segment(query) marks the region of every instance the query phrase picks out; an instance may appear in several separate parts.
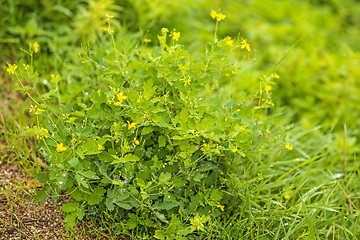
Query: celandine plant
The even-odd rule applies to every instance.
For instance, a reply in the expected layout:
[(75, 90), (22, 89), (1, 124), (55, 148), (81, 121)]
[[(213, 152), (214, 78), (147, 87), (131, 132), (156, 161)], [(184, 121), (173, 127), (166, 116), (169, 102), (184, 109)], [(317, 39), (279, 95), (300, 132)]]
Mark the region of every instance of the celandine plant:
[[(192, 234), (207, 230), (206, 225), (214, 219), (229, 216), (241, 201), (238, 196), (241, 186), (239, 175), (244, 174), (248, 163), (259, 161), (267, 154), (271, 134), (263, 120), (263, 110), (272, 107), (270, 85), (277, 74), (261, 79), (259, 90), (239, 99), (232, 99), (231, 94), (219, 97), (219, 92), (225, 86), (233, 86), (241, 77), (236, 73), (242, 62), (234, 61), (234, 55), (243, 56), (252, 50), (245, 39), (234, 40), (228, 37), (218, 41), (215, 30), (215, 41), (209, 44), (201, 60), (196, 60), (177, 43), (181, 33), (163, 28), (159, 37), (160, 46), (148, 47), (146, 38), (140, 46), (132, 45), (125, 49), (117, 46), (110, 23), (112, 16), (108, 16), (108, 26), (105, 30), (110, 34), (114, 53), (85, 51), (82, 64), (77, 69), (83, 73), (82, 81), (67, 87), (60, 75), (52, 75), (49, 84), (51, 90), (30, 108), (30, 112), (42, 116), (37, 125), (27, 130), (39, 140), (39, 149), (46, 161), (48, 174), (38, 174), (38, 180), (44, 184), (44, 188), (36, 195), (35, 200), (43, 203), (50, 194), (55, 202), (61, 193), (68, 194), (72, 199), (61, 208), (66, 214), (65, 220), (67, 228), (73, 228), (77, 221), (85, 217), (94, 219), (101, 214), (109, 216), (121, 223), (121, 232), (154, 232), (157, 239), (185, 239)], [(214, 10), (211, 14), (217, 26), (226, 16)], [(19, 79), (15, 65), (9, 65), (8, 71)], [(280, 146), (281, 136), (272, 139)], [(39, 46), (34, 46), (36, 53)], [(29, 89), (21, 89), (27, 93)]]

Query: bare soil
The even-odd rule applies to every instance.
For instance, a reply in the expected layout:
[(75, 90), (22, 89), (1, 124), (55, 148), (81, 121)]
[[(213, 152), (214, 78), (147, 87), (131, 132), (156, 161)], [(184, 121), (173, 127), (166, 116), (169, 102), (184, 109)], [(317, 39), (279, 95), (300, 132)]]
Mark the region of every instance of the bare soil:
[(92, 235), (89, 230), (90, 223), (79, 223), (75, 231), (69, 232), (65, 231), (65, 226), (63, 222), (63, 216), (60, 210), (60, 206), (68, 200), (64, 197), (60, 198), (56, 207), (49, 197), (43, 206), (39, 203), (35, 204), (33, 202), (32, 196), (41, 185), (37, 180), (30, 177), (17, 165), (9, 165), (0, 163), (0, 239), (5, 239), (9, 240), (18, 239), (110, 239), (104, 234), (97, 234), (97, 236)]

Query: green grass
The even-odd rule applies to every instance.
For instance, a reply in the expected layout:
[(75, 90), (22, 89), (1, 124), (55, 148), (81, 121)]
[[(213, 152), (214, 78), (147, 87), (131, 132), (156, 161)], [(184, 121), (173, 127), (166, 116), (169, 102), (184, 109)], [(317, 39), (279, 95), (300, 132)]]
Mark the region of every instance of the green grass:
[[(126, 47), (121, 57), (128, 57), (132, 44), (128, 39), (151, 50), (157, 48), (158, 43), (157, 36), (163, 26), (181, 32), (179, 43), (197, 59), (202, 59), (208, 41), (213, 41), (215, 26), (209, 14), (212, 9), (220, 9), (228, 17), (219, 23), (218, 38), (241, 36), (247, 38), (253, 50), (243, 59), (237, 55), (230, 56), (239, 70), (239, 78), (230, 84), (225, 82), (218, 89), (218, 101), (241, 101), (253, 98), (251, 94), (259, 90), (258, 82), (263, 74), (279, 73), (280, 78), (273, 81), (271, 97), (275, 105), (262, 116), (255, 116), (260, 123), (272, 130), (269, 134), (259, 127), (257, 136), (252, 136), (252, 142), (264, 144), (264, 150), (254, 154), (257, 160), (249, 159), (237, 169), (237, 175), (227, 177), (234, 189), (228, 194), (232, 198), (221, 217), (215, 217), (205, 224), (204, 231), (196, 231), (192, 239), (356, 239), (360, 238), (359, 217), (359, 163), (357, 157), (359, 151), (360, 87), (357, 80), (360, 76), (360, 48), (358, 44), (360, 21), (360, 3), (356, 1), (260, 1), (194, 1), (190, 4), (186, 1), (125, 1), (120, 3), (104, 0), (102, 4), (97, 4), (93, 1), (70, 1), (51, 3), (18, 0), (14, 1), (0, 1), (2, 22), (0, 26), (0, 51), (1, 69), (0, 156), (2, 163), (19, 164), (31, 176), (42, 171), (46, 163), (38, 149), (35, 137), (25, 134), (25, 127), (36, 125), (36, 118), (29, 114), (30, 99), (12, 90), (17, 82), (6, 71), (6, 62), (18, 63), (19, 59), (29, 59), (20, 48), (27, 49), (28, 43), (37, 41), (40, 45), (40, 52), (34, 57), (34, 67), (39, 74), (23, 81), (33, 87), (31, 94), (37, 98), (52, 89), (48, 83), (50, 74), (60, 74), (65, 82), (80, 81), (87, 82), (108, 77), (102, 72), (89, 67), (91, 74), (84, 74), (87, 70), (79, 65), (85, 52), (91, 55), (93, 61), (104, 64), (112, 49), (112, 41), (101, 28), (106, 27), (105, 14), (115, 15), (114, 27), (116, 41)], [(126, 229), (126, 222), (119, 221), (120, 217), (105, 213), (99, 220), (101, 228), (92, 230), (99, 239), (102, 234), (114, 239), (120, 234), (126, 235), (133, 239), (152, 239), (153, 230), (146, 232)], [(292, 152), (278, 146), (280, 139), (294, 147)], [(78, 233), (70, 231), (68, 237), (75, 240)], [(152, 40), (149, 44), (140, 43), (145, 37)], [(100, 87), (106, 87), (106, 83), (100, 81)], [(266, 137), (268, 142), (258, 140)], [(253, 145), (255, 150), (262, 147)]]

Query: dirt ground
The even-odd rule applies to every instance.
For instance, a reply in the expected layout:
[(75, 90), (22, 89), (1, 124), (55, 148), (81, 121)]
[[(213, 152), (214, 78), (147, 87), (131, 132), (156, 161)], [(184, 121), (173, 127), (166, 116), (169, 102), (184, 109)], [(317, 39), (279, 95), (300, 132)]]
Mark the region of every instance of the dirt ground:
[(59, 199), (58, 205), (55, 207), (49, 197), (44, 205), (32, 203), (32, 196), (36, 189), (42, 187), (38, 181), (27, 176), (20, 166), (3, 164), (0, 163), (0, 239), (5, 239), (9, 240), (18, 239), (108, 239), (105, 234), (101, 237), (91, 235), (86, 223), (79, 223), (75, 231), (69, 233), (65, 230), (65, 226), (62, 221), (63, 217), (59, 207), (68, 200), (64, 197)]

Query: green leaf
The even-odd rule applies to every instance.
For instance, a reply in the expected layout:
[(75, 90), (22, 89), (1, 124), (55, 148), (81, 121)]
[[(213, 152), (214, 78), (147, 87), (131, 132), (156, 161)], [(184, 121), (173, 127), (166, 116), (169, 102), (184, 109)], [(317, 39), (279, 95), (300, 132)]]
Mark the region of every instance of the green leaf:
[(89, 188), (89, 186), (86, 180), (87, 179), (85, 179), (80, 175), (77, 173), (75, 176), (76, 182), (77, 180), (78, 185), (81, 185), (85, 187), (85, 188)]
[(154, 211), (155, 214), (158, 219), (163, 222), (168, 224), (168, 220), (166, 219), (165, 215), (158, 212)]
[(128, 154), (123, 157), (119, 157), (115, 155), (112, 155), (113, 159), (114, 158), (116, 159), (112, 161), (112, 164), (123, 163), (132, 162), (136, 162), (140, 160), (139, 157), (136, 156), (131, 154)]
[(221, 190), (217, 189), (215, 189), (211, 192), (210, 197), (210, 199), (214, 201), (219, 201), (223, 198), (223, 194)]
[(154, 127), (150, 126), (147, 126), (143, 128), (141, 132), (141, 133), (143, 136), (148, 134), (154, 131)]
[(85, 140), (85, 143), (76, 148), (76, 152), (80, 155), (94, 155), (102, 152), (99, 150), (98, 149), (98, 144), (94, 139), (90, 138), (89, 138)]
[(146, 82), (145, 81), (143, 88), (144, 90), (143, 95), (146, 100), (149, 100), (153, 95), (157, 87), (158, 86), (153, 86), (153, 82), (154, 81), (150, 80)]
[(137, 218), (135, 214), (129, 214), (129, 219), (126, 225), (128, 229), (133, 229), (137, 227), (138, 222)]
[(47, 188), (45, 188), (41, 190), (37, 192), (37, 193), (34, 197), (33, 203), (37, 203), (40, 202), (42, 206), (44, 204), (46, 200), (49, 195), (48, 194), (49, 192)]
[(94, 91), (90, 94), (90, 100), (96, 105), (100, 105), (102, 103), (106, 103), (107, 100), (106, 97), (105, 93), (103, 91), (99, 89), (100, 90)]
[(162, 230), (155, 230), (155, 235), (153, 236), (157, 239), (164, 240), (166, 236), (166, 232)]
[(75, 227), (76, 225), (77, 212), (71, 212), (70, 214), (66, 215), (66, 217), (64, 219), (65, 224), (65, 228), (66, 230), (70, 230), (70, 229)]
[(129, 210), (133, 207), (128, 203), (122, 202), (117, 202), (116, 200), (115, 204), (122, 208), (127, 209), (125, 210)]
[(80, 117), (84, 117), (87, 115), (83, 112), (79, 111), (75, 111), (74, 114), (75, 116)]
[(77, 211), (77, 218), (81, 221), (85, 215), (85, 209), (86, 208), (82, 207)]
[(40, 183), (45, 184), (46, 184), (50, 181), (49, 176), (43, 173), (37, 173), (36, 172), (35, 177)]
[(70, 203), (66, 203), (61, 206), (61, 210), (65, 212), (69, 212), (78, 211), (79, 205), (79, 203), (77, 202), (68, 202)]
[(94, 205), (99, 203), (103, 200), (103, 196), (106, 191), (103, 187), (99, 187), (95, 188), (87, 198), (88, 199), (86, 199), (89, 205)]
[(171, 173), (167, 172), (162, 172), (159, 177), (159, 183), (163, 183), (162, 184), (166, 183), (170, 180), (171, 176)]
[(158, 140), (159, 144), (159, 147), (164, 147), (166, 144), (167, 138), (165, 136), (161, 135)]
[(77, 158), (73, 158), (68, 161), (69, 165), (75, 169), (77, 169), (78, 165), (79, 167), (80, 162)]
[(79, 171), (78, 173), (85, 177), (89, 179), (94, 179), (92, 180), (100, 179), (96, 174), (95, 172), (89, 170), (85, 172), (83, 172)]
[(169, 210), (175, 207), (180, 206), (178, 205), (180, 204), (171, 202), (165, 201), (167, 202), (162, 202), (159, 204), (158, 205), (156, 208), (156, 209), (163, 210)]
[(108, 210), (110, 211), (114, 210), (114, 199), (112, 198), (107, 198), (105, 203), (107, 207)]

